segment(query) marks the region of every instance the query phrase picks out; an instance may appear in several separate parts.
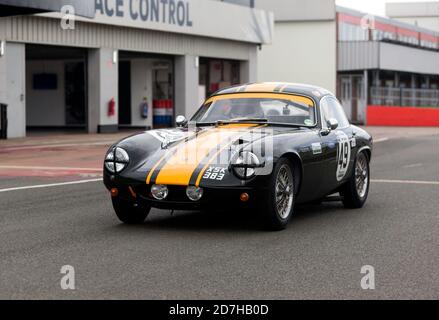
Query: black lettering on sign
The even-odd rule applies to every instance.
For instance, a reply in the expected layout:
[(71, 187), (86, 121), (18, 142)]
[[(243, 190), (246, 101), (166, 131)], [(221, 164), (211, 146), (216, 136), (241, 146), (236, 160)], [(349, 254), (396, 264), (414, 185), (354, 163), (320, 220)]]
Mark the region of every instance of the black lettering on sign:
[(168, 0), (161, 0), (162, 6), (162, 22), (165, 23), (166, 23), (166, 15)]
[(121, 17), (125, 16), (124, 15), (123, 6), (123, 0), (116, 0), (116, 16)]
[(95, 0), (95, 13), (105, 15), (108, 17), (116, 17), (123, 18), (125, 15), (125, 11), (129, 11), (129, 17), (134, 21), (140, 20), (143, 21), (156, 22), (165, 24), (192, 27), (193, 23), (190, 13), (190, 3), (186, 0)]
[(149, 1), (147, 0), (140, 0), (140, 16), (142, 21), (146, 21), (148, 20), (149, 10)]
[(185, 21), (185, 7), (183, 2), (181, 1), (179, 1), (177, 5), (177, 21), (179, 26), (183, 26)]
[(188, 27), (192, 27), (193, 26), (193, 22), (190, 19), (190, 10), (189, 3), (186, 3), (186, 24)]
[(112, 9), (109, 8), (108, 0), (105, 0), (105, 11), (107, 16), (112, 17), (114, 14), (114, 9), (110, 8)]
[(150, 20), (153, 21), (159, 22), (159, 1), (157, 0), (150, 0), (151, 2), (151, 15)]
[[(134, 10), (133, 3), (134, 0), (130, 0), (130, 15), (133, 20), (137, 20), (138, 16), (138, 13)], [(142, 2), (144, 1), (140, 0), (140, 9), (142, 6)]]
[(176, 24), (175, 17), (175, 0), (169, 0), (169, 23), (174, 25)]
[(102, 0), (96, 0), (95, 3), (95, 12), (99, 12), (98, 11), (102, 14), (104, 14), (104, 10)]

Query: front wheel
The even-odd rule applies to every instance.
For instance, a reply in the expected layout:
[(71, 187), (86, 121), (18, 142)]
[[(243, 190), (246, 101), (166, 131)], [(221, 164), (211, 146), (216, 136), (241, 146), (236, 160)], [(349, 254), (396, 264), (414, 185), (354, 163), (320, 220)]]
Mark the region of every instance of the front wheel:
[(128, 224), (139, 224), (144, 222), (149, 213), (151, 208), (145, 205), (139, 204), (122, 199), (118, 197), (112, 197), (112, 201), (113, 207), (117, 216), (121, 222)]
[(361, 152), (357, 157), (355, 161), (354, 169), (350, 178), (348, 182), (345, 184), (340, 192), (344, 206), (347, 208), (359, 208), (363, 207), (367, 199), (369, 191), (370, 177), (369, 159), (365, 153)]
[(294, 207), (294, 176), (291, 162), (285, 158), (281, 158), (274, 169), (270, 182), (269, 194), (261, 207), (261, 212), (264, 222), (264, 226), (271, 230), (280, 230), (285, 229), (293, 213)]

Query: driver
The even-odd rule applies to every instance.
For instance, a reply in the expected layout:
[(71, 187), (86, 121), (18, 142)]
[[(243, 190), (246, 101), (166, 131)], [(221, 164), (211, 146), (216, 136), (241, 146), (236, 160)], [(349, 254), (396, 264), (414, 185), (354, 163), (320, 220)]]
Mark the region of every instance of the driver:
[(264, 113), (262, 109), (259, 105), (254, 106), (246, 100), (241, 101), (243, 102), (234, 103), (230, 111), (230, 117), (231, 119), (242, 118), (264, 118)]

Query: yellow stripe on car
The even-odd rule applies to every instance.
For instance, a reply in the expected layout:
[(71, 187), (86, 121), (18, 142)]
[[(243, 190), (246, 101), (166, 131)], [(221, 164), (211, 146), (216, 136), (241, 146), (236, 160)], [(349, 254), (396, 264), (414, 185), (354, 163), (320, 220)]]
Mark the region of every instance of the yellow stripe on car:
[(172, 185), (181, 185), (188, 186), (192, 175), (200, 164), (211, 152), (214, 148), (227, 146), (235, 139), (241, 135), (243, 130), (257, 126), (257, 124), (230, 124), (211, 129), (205, 134), (189, 141), (181, 144), (177, 146), (178, 150), (167, 160), (165, 165), (161, 169), (157, 176), (155, 183), (157, 184)]
[(245, 92), (247, 93), (238, 93), (226, 94), (214, 96), (210, 98), (206, 101), (206, 105), (208, 103), (229, 99), (246, 99), (250, 98), (261, 99), (277, 99), (288, 100), (299, 103), (302, 103), (312, 107), (314, 106), (314, 101), (310, 98), (305, 96), (289, 94), (285, 93), (251, 93)]

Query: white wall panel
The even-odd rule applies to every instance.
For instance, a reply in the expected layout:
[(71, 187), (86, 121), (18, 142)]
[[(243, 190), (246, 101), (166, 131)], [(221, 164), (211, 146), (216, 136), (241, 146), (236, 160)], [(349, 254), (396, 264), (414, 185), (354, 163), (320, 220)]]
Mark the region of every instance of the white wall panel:
[(336, 25), (335, 21), (308, 21), (306, 22), (277, 22), (275, 28), (275, 33), (273, 44), (269, 46), (264, 46), (258, 55), (258, 81), (274, 81), (306, 83), (323, 87), (335, 93), (336, 85)]

